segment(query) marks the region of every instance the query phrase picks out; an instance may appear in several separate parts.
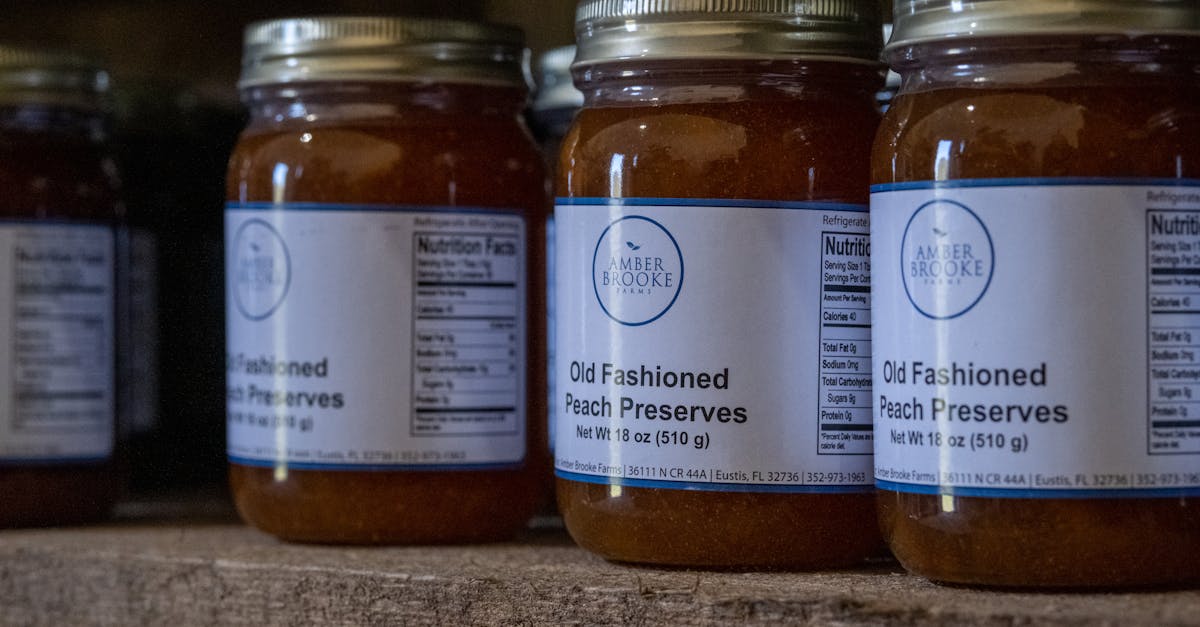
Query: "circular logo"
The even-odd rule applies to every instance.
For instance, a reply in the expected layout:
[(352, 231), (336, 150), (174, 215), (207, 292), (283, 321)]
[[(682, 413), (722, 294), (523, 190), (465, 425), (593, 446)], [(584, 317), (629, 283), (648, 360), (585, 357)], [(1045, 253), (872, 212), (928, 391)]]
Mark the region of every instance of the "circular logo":
[(277, 231), (267, 221), (252, 219), (242, 224), (236, 233), (233, 244), (234, 267), (230, 269), (233, 274), (235, 303), (240, 313), (250, 320), (261, 320), (270, 316), (282, 303), (289, 289), (291, 276), (290, 257), (285, 243)]
[(599, 237), (593, 257), (592, 272), (594, 290), (601, 308), (613, 321), (630, 326), (638, 326), (650, 323), (663, 316), (675, 302), (679, 295), (683, 279), (683, 259), (681, 249), (673, 236), (663, 225), (647, 217), (634, 215), (621, 218), (608, 225)]
[(916, 310), (928, 318), (941, 320), (955, 318), (968, 312), (982, 299), (990, 284), (994, 270), (994, 247), (990, 234), (981, 219), (965, 205), (951, 200), (933, 200), (919, 207), (909, 219), (901, 244), (901, 274), (907, 296)]

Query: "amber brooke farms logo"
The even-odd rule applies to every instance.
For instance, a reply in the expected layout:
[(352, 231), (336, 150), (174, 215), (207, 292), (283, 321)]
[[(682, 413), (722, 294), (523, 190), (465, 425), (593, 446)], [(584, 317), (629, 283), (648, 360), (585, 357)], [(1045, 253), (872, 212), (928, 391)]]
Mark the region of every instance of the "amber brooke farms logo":
[(650, 323), (662, 317), (677, 300), (682, 285), (684, 269), (681, 249), (672, 234), (659, 222), (643, 216), (632, 215), (618, 219), (607, 226), (598, 239), (593, 258), (592, 275), (594, 290), (599, 303), (604, 312), (615, 321), (628, 326), (638, 326)]
[(291, 272), (290, 257), (285, 243), (277, 231), (267, 222), (257, 219), (247, 221), (240, 226), (234, 239), (234, 265), (231, 270), (233, 274), (235, 303), (240, 313), (250, 320), (262, 320), (269, 317), (282, 303), (290, 286)]
[(901, 243), (901, 275), (908, 298), (918, 312), (931, 319), (952, 319), (967, 313), (982, 299), (990, 284), (995, 264), (993, 241), (981, 218), (965, 205), (950, 200), (934, 200), (921, 205), (910, 218)]

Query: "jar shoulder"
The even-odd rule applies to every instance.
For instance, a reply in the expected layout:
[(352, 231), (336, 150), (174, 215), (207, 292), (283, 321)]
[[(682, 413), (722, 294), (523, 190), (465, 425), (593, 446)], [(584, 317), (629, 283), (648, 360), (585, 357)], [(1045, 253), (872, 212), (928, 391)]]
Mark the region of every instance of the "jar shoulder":
[(402, 124), (389, 119), (316, 124), (251, 125), (241, 136), (230, 160), (226, 196), (231, 200), (273, 200), (281, 197), (288, 201), (439, 204), (514, 204), (527, 207), (544, 194), (544, 164), (531, 136), (521, 122), (481, 123), (465, 119), (447, 119), (438, 123)]
[(575, 196), (705, 197), (794, 200), (820, 199), (855, 200), (857, 188), (865, 189), (870, 146), (880, 116), (871, 98), (847, 99), (794, 99), (584, 108), (564, 140), (560, 158), (557, 194)]
[(1183, 86), (1084, 86), (951, 88), (899, 94), (885, 117), (874, 144), (873, 183), (970, 178), (1103, 176), (1122, 177), (1200, 177), (1200, 148), (1193, 139), (1200, 136), (1200, 89)]

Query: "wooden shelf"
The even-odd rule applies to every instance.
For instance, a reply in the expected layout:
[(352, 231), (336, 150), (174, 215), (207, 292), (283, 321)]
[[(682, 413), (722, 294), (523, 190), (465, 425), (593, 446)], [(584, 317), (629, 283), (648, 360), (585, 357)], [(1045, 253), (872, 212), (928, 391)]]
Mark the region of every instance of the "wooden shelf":
[(369, 548), (288, 545), (236, 523), (226, 505), (137, 504), (125, 507), (116, 522), (83, 528), (0, 531), (0, 622), (18, 624), (366, 624), (677, 624), (780, 623), (859, 625), (1200, 625), (1200, 591), (1072, 595), (988, 592), (940, 587), (907, 575), (890, 562), (855, 571), (808, 573), (720, 573), (636, 568), (607, 563), (574, 546), (560, 529), (533, 530), (519, 543), (463, 547)]

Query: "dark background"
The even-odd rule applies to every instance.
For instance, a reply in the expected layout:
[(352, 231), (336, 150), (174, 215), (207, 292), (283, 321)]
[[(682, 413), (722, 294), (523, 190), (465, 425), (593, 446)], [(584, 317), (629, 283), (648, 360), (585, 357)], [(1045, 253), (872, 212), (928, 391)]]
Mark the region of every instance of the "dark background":
[(252, 0), (62, 0), (56, 1), (6, 0), (4, 19), (0, 21), (0, 41), (12, 44), (30, 44), (81, 49), (106, 60), (116, 84), (125, 80), (181, 83), (208, 101), (236, 103), (235, 85), (240, 61), (242, 29), (249, 22), (262, 19), (308, 15), (356, 14), (404, 14), (490, 20), (522, 26), (535, 53), (550, 47), (568, 44), (572, 41), (573, 0), (323, 0), (260, 1)]

